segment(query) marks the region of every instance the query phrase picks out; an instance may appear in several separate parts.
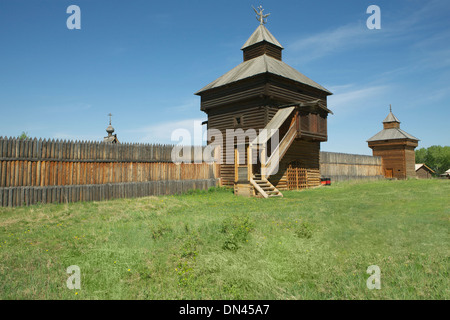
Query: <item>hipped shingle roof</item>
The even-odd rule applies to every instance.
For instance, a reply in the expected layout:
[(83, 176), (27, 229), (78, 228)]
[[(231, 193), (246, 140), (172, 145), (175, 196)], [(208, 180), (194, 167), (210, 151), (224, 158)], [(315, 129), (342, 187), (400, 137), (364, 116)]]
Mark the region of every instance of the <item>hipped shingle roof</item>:
[(299, 82), (326, 92), (331, 95), (332, 93), (322, 86), (307, 77), (282, 61), (266, 55), (262, 55), (253, 59), (243, 62), (225, 74), (209, 84), (197, 92), (195, 93), (198, 94), (207, 90), (223, 86), (237, 81), (255, 76), (259, 74), (268, 73)]
[(368, 138), (367, 142), (384, 140), (401, 139), (409, 139), (418, 141), (420, 140), (399, 128), (392, 128), (388, 129), (384, 129), (369, 139)]

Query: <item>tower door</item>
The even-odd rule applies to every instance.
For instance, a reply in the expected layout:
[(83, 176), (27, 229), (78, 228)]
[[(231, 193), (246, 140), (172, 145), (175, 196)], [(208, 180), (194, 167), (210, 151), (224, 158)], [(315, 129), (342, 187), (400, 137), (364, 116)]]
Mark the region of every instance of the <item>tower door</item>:
[(287, 170), (287, 181), (288, 189), (291, 190), (295, 190), (307, 188), (307, 172), (305, 168), (302, 168), (299, 161), (293, 161), (289, 163)]
[(385, 169), (385, 177), (388, 178), (393, 178), (393, 169), (391, 168), (387, 169)]

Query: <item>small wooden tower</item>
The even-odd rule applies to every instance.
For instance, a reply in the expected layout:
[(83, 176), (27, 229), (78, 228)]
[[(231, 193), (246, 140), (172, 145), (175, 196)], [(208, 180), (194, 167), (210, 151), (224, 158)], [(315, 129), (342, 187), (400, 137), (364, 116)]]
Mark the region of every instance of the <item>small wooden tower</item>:
[(414, 149), (418, 146), (419, 139), (407, 133), (400, 128), (400, 122), (396, 116), (392, 113), (392, 108), (390, 108), (390, 112), (383, 122), (383, 130), (367, 140), (369, 146), (373, 151), (373, 156), (381, 156), (382, 160), (382, 165), (385, 177), (390, 178), (405, 179), (409, 177), (416, 177), (415, 166), (415, 153)]
[[(243, 62), (197, 92), (201, 99), (201, 110), (208, 115), (207, 128), (220, 130), (223, 137), (223, 145), (225, 147), (230, 129), (233, 133), (233, 148), (223, 147), (221, 171), (222, 183), (234, 187), (237, 194), (270, 196), (281, 195), (280, 190), (295, 189), (320, 185), (319, 161), (320, 141), (327, 141), (327, 115), (331, 112), (327, 107), (327, 96), (332, 93), (282, 61), (282, 46), (264, 25), (264, 16), (261, 9), (257, 13), (260, 24), (242, 47), (243, 55)], [(259, 136), (255, 139), (245, 135), (251, 128), (258, 132), (262, 129), (276, 130), (279, 134), (279, 144), (274, 148), (266, 147), (274, 136)], [(278, 170), (269, 169), (275, 153), (278, 157)], [(237, 159), (234, 163), (224, 163), (231, 158)]]

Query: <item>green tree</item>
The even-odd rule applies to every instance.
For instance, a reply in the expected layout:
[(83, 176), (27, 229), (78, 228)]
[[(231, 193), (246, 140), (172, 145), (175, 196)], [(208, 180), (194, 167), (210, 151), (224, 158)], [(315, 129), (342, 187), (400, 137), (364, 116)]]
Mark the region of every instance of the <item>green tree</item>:
[(417, 149), (415, 152), (416, 163), (425, 163), (426, 160), (427, 150), (426, 148), (419, 148), (421, 149)]
[(28, 135), (28, 133), (24, 131), (23, 130), (21, 134), (20, 134), (18, 138), (21, 140), (25, 140), (30, 139), (32, 138)]

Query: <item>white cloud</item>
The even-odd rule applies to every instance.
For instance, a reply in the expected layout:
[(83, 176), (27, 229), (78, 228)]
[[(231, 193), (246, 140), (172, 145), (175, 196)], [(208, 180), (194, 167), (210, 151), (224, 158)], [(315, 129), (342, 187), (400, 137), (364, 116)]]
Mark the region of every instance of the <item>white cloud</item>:
[[(436, 43), (445, 43), (448, 38), (448, 30), (444, 29), (441, 33), (430, 36), (430, 31), (422, 35), (422, 31), (430, 28), (430, 21), (443, 12), (449, 7), (446, 1), (426, 1), (419, 9), (393, 13), (389, 14), (382, 11), (382, 25), (381, 29), (375, 31), (367, 29), (365, 20), (341, 26), (337, 26), (332, 29), (325, 30), (293, 42), (289, 47), (289, 52), (298, 52), (300, 57), (291, 59), (293, 64), (303, 64), (338, 52), (347, 51), (363, 45), (381, 43), (384, 45), (408, 39), (415, 42), (410, 46), (415, 49), (420, 45), (416, 45), (417, 37), (421, 37), (420, 46), (429, 48), (433, 50)], [(382, 36), (373, 36), (376, 34)]]
[(357, 87), (353, 84), (333, 87), (330, 87), (330, 89), (334, 94), (328, 98), (328, 107), (332, 110), (340, 113), (357, 109), (357, 110), (361, 110), (366, 107), (370, 106), (372, 101), (379, 101), (379, 97), (385, 95), (389, 89), (387, 86), (379, 85), (380, 86)]
[(187, 99), (182, 103), (178, 105), (168, 107), (168, 109), (172, 110), (173, 111), (177, 111), (181, 112), (186, 111), (190, 111), (195, 110), (199, 108), (199, 98), (195, 97), (189, 99)]
[(347, 49), (361, 44), (361, 41), (368, 41), (367, 32), (366, 28), (359, 24), (351, 24), (343, 26), (331, 31), (327, 30), (293, 42), (289, 47), (289, 52), (301, 52), (301, 57), (295, 63), (303, 63), (329, 55), (339, 50)]
[(183, 140), (183, 144), (194, 144), (196, 145), (201, 144), (201, 137), (197, 133), (202, 133), (206, 126), (202, 126), (201, 123), (205, 119), (194, 118), (192, 119), (187, 119), (176, 121), (172, 121), (160, 123), (132, 130), (126, 130), (123, 132), (129, 133), (133, 133), (136, 137), (139, 143), (157, 143), (178, 144), (178, 140), (176, 141), (172, 141), (171, 138), (175, 130), (179, 129), (183, 129), (188, 131), (190, 135), (191, 141), (187, 141)]

